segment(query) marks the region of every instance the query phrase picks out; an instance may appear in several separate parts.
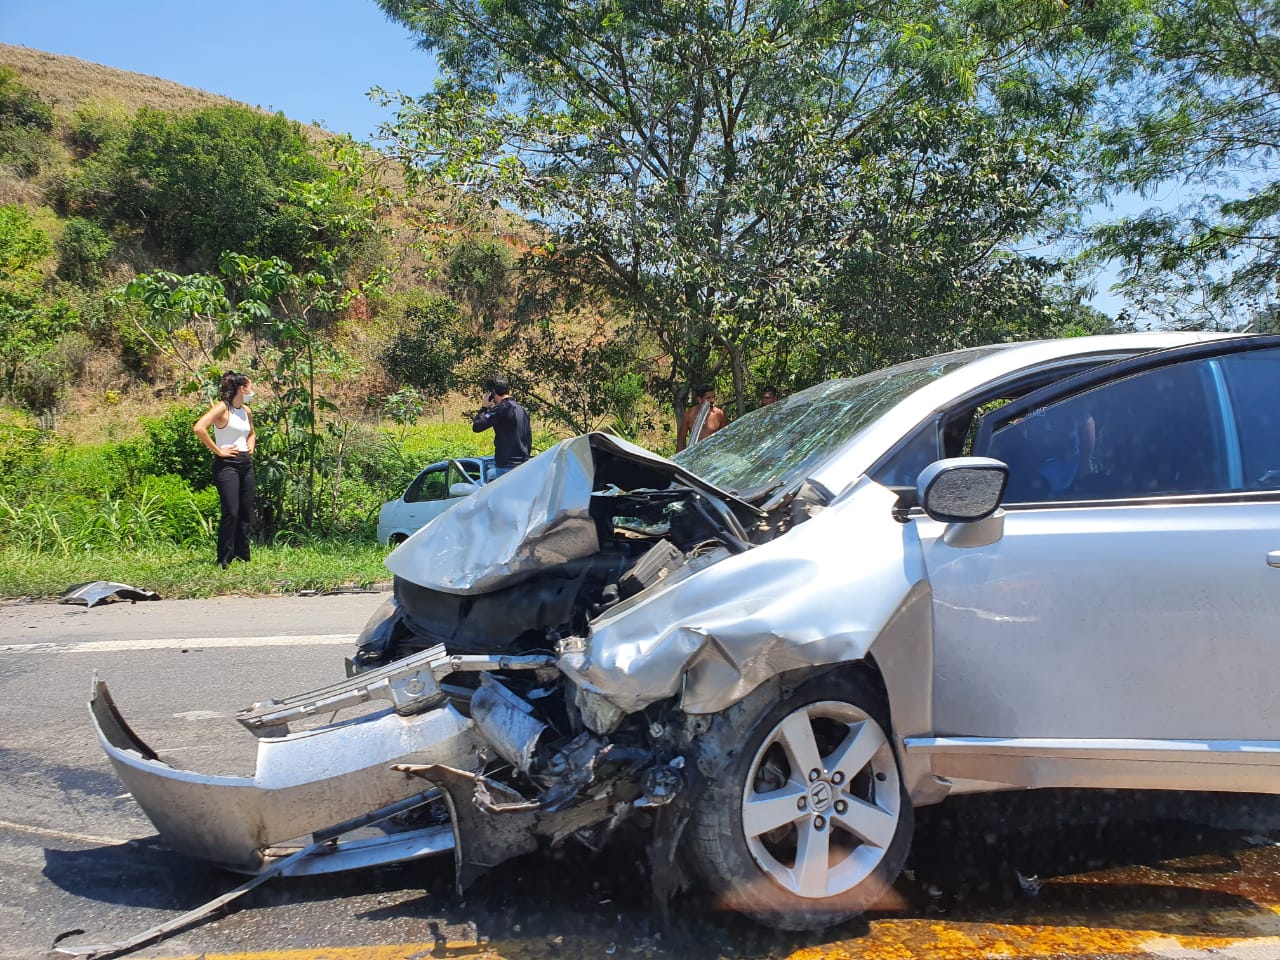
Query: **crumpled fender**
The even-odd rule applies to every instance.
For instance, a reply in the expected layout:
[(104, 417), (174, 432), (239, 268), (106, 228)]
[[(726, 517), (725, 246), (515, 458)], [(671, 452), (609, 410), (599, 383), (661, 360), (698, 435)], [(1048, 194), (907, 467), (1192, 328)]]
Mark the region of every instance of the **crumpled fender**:
[(861, 659), (925, 573), (916, 527), (892, 519), (896, 494), (864, 477), (848, 494), (810, 520), (768, 543), (726, 558), (668, 586), (661, 587), (596, 620), (585, 653), (564, 655), (558, 665), (575, 682), (629, 713), (680, 693), (680, 708), (694, 714), (717, 713), (742, 698), (763, 681), (783, 671)]

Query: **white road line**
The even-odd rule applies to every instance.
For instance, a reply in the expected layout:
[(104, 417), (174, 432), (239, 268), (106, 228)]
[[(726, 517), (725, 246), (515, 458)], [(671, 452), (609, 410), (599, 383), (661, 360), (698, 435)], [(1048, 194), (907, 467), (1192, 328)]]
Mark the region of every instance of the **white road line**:
[(340, 634), (259, 636), (254, 637), (155, 638), (87, 641), (81, 642), (44, 642), (0, 645), (0, 653), (104, 653), (149, 650), (173, 650), (223, 648), (315, 645), (354, 645), (356, 632)]

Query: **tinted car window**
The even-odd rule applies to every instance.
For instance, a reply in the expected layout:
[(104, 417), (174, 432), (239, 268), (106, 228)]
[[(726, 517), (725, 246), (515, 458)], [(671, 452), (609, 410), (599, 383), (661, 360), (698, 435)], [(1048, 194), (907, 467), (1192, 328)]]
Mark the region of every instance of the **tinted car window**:
[(1276, 391), (1280, 381), (1280, 350), (1260, 350), (1224, 357), (1220, 362), (1234, 417), (1241, 450), (1243, 488), (1247, 490), (1280, 490), (1280, 406), (1276, 401)]
[(1004, 500), (1013, 503), (1129, 498), (1228, 490), (1222, 433), (1207, 362), (1193, 361), (1146, 371), (1042, 407), (995, 428), (985, 453), (1009, 465), (1009, 482)]

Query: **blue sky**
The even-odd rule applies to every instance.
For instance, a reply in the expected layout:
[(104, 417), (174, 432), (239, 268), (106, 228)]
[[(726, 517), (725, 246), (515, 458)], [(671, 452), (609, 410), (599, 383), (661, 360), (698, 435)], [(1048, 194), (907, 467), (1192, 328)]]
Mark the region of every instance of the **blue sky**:
[(417, 49), (404, 26), (390, 23), (373, 0), (87, 0), (0, 0), (0, 42), (20, 45), (171, 80), (285, 114), (293, 119), (369, 140), (380, 122), (392, 116), (368, 100), (365, 93), (374, 86), (416, 94), (429, 90), (435, 78), (432, 56)]

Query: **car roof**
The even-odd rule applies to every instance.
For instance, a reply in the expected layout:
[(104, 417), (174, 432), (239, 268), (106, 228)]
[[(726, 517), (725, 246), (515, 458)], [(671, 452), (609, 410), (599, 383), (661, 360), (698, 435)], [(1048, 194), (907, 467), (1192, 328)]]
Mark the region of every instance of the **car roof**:
[(1243, 335), (1228, 333), (1162, 331), (1089, 336), (1013, 343), (1004, 345), (968, 348), (945, 355), (949, 357), (962, 357), (966, 353), (985, 354), (923, 386), (905, 398), (864, 430), (848, 445), (810, 472), (810, 476), (833, 490), (841, 490), (867, 469), (882, 454), (915, 426), (946, 405), (987, 384), (1021, 372), (1094, 357), (1104, 362), (1130, 355), (1172, 348), (1217, 339), (1239, 339)]

